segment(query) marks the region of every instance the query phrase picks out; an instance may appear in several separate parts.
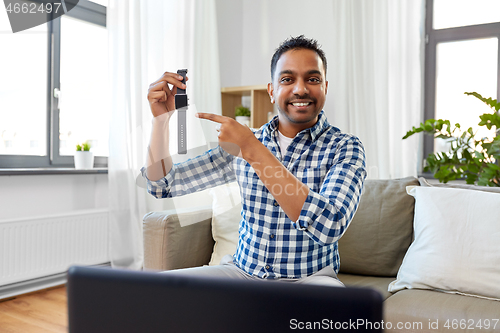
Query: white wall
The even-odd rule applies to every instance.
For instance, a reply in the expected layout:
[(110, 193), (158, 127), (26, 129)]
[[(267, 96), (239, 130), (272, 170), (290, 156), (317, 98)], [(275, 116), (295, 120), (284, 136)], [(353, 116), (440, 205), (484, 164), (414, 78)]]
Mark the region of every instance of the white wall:
[[(303, 34), (307, 37), (318, 40), (326, 54), (327, 60), (333, 63), (333, 40), (331, 36), (333, 29), (333, 5), (331, 0), (316, 0), (312, 1), (294, 0), (217, 0), (218, 30), (221, 77), (221, 87), (266, 84), (270, 81), (270, 64), (273, 53), (282, 41), (291, 36), (297, 36)], [(324, 109), (330, 121), (333, 119), (332, 99), (333, 95), (329, 93)]]
[(51, 215), (90, 209), (100, 209), (108, 207), (108, 185), (107, 174), (78, 174), (76, 175), (30, 175), (0, 176), (0, 221), (19, 218)]

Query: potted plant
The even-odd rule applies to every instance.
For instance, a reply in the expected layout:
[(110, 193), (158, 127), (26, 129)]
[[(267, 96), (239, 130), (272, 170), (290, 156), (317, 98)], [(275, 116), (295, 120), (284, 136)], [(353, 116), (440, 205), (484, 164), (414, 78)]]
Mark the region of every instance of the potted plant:
[(245, 125), (250, 126), (250, 117), (251, 113), (249, 109), (246, 107), (239, 105), (235, 110), (235, 117), (238, 122)]
[(75, 169), (89, 169), (93, 168), (94, 160), (93, 154), (90, 150), (91, 146), (89, 142), (87, 141), (81, 144), (77, 144), (76, 147), (75, 156), (74, 154)]
[(489, 138), (476, 139), (472, 127), (462, 132), (459, 122), (452, 128), (449, 120), (440, 120), (429, 119), (421, 123), (419, 128), (414, 127), (403, 136), (403, 140), (416, 133), (423, 132), (432, 135), (436, 138), (441, 138), (447, 140), (450, 144), (450, 148), (448, 152), (441, 152), (429, 154), (425, 161), (424, 172), (431, 171), (440, 182), (446, 183), (447, 181), (465, 178), (467, 184), (475, 184), (485, 186), (500, 186), (500, 167), (498, 163), (500, 159), (500, 102), (491, 98), (484, 98), (479, 94), (475, 92), (470, 93), (466, 92), (465, 94), (474, 96), (483, 102), (494, 111), (480, 115), (479, 126), (485, 126), (490, 130), (494, 127), (496, 135), (493, 139)]

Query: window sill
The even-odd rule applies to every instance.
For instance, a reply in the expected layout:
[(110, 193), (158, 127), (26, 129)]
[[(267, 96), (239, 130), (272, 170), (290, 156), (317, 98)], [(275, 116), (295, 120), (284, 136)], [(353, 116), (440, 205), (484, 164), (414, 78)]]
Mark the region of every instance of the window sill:
[(64, 168), (10, 168), (0, 169), (0, 176), (25, 175), (50, 175), (73, 174), (108, 174), (108, 168), (97, 167), (92, 169), (86, 169)]
[(425, 178), (429, 180), (436, 180), (436, 178), (434, 178), (433, 173), (429, 172), (422, 172), (418, 174), (417, 178), (423, 177), (424, 178)]

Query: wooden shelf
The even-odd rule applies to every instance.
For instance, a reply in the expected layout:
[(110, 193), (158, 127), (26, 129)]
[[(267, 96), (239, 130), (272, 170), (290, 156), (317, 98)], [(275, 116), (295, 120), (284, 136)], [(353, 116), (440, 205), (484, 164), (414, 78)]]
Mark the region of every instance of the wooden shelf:
[(273, 112), (274, 108), (267, 91), (267, 85), (257, 85), (253, 86), (227, 87), (221, 89), (222, 115), (234, 118), (235, 116), (235, 109), (242, 104), (242, 96), (250, 96), (251, 101), (250, 110), (251, 112), (250, 127), (254, 128), (258, 128), (268, 122), (268, 112)]

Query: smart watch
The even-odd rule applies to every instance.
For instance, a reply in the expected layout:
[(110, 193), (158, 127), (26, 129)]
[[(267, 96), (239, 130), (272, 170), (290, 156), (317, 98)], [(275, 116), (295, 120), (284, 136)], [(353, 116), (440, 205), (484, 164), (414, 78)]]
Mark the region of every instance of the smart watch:
[[(175, 94), (175, 107), (178, 112), (178, 154), (187, 154), (187, 139), (186, 118), (186, 114), (188, 103), (188, 98), (185, 89), (177, 88), (177, 94)], [(188, 71), (187, 69), (180, 69), (176, 72), (184, 77), (183, 78), (182, 83), (186, 84), (186, 75)]]

